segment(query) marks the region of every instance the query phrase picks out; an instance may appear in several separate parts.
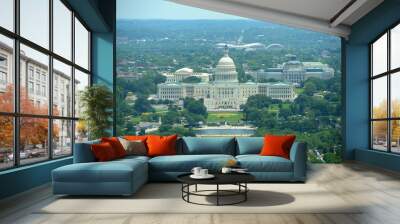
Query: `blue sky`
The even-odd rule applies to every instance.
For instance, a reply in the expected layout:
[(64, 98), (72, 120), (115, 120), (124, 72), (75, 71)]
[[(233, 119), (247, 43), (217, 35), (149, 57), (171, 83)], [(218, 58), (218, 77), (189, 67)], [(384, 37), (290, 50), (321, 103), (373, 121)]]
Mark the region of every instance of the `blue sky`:
[(117, 0), (117, 19), (162, 19), (181, 20), (204, 19), (243, 19), (243, 18), (226, 14), (214, 12), (193, 7), (186, 6), (167, 1), (161, 0)]

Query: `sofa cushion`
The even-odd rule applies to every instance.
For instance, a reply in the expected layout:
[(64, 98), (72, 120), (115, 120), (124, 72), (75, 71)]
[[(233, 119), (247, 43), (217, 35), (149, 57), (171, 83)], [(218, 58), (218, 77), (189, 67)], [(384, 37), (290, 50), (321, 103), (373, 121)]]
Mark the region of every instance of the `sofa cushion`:
[(293, 135), (265, 135), (264, 140), (264, 144), (262, 149), (260, 155), (265, 156), (278, 156), (283, 157), (287, 159), (290, 159), (290, 150), (297, 136)]
[(103, 137), (101, 140), (102, 144), (104, 142), (108, 142), (112, 147), (114, 150), (115, 154), (117, 158), (121, 158), (126, 156), (126, 152), (118, 137)]
[[(53, 176), (53, 181), (62, 182), (128, 182), (132, 181), (132, 176), (137, 172), (147, 172), (147, 163), (145, 161), (138, 159), (123, 159), (121, 160), (117, 160), (106, 162), (102, 162), (80, 163), (72, 164), (57, 168), (52, 172)], [(147, 173), (142, 174), (147, 176)]]
[(146, 141), (148, 136), (146, 135), (139, 136), (135, 136), (127, 135), (128, 136), (123, 136), (124, 139), (132, 141), (135, 141), (139, 140), (144, 142)]
[(111, 144), (107, 142), (103, 142), (98, 144), (93, 144), (91, 145), (91, 149), (96, 159), (96, 160), (101, 162), (113, 160), (119, 158), (116, 154), (116, 153)]
[(98, 144), (102, 141), (98, 140), (95, 140), (91, 141), (75, 143), (74, 147), (73, 160), (74, 163), (81, 163), (90, 162), (94, 162), (97, 160), (96, 159), (92, 151), (91, 150), (91, 145), (94, 144)]
[(253, 154), (258, 154), (260, 153), (264, 143), (264, 138), (262, 137), (240, 137), (236, 138), (236, 140), (237, 144), (236, 145), (236, 155)]
[(275, 156), (271, 156), (249, 155), (239, 155), (235, 157), (238, 160), (239, 164), (242, 168), (247, 168), (249, 172), (292, 172), (293, 170), (293, 164), (291, 160), (286, 159), (282, 157)]
[(182, 137), (182, 154), (192, 155), (205, 154), (219, 154), (234, 155), (235, 151), (235, 143), (234, 138), (224, 137), (212, 138), (214, 137)]
[(185, 155), (163, 156), (155, 157), (149, 160), (149, 170), (154, 172), (155, 171), (172, 172), (170, 171), (179, 172), (191, 172), (192, 167), (202, 167), (210, 170), (215, 172), (220, 170), (227, 162), (227, 161), (231, 159), (236, 159), (230, 155), (217, 155), (213, 154), (211, 155)]
[(147, 155), (147, 149), (144, 141), (138, 140), (133, 141), (124, 139), (125, 138), (119, 138), (120, 141), (126, 152), (126, 155), (138, 155), (143, 156)]
[(125, 162), (129, 162), (137, 160), (145, 162), (149, 162), (147, 161), (151, 158), (146, 156), (133, 155), (129, 155), (131, 156), (126, 156), (126, 157), (115, 160), (112, 162), (116, 162), (120, 161), (119, 162), (123, 161)]
[(175, 155), (177, 151), (176, 148), (177, 135), (171, 135), (169, 136), (148, 136), (147, 140), (146, 141), (148, 148), (148, 155), (152, 157), (157, 156), (171, 155)]

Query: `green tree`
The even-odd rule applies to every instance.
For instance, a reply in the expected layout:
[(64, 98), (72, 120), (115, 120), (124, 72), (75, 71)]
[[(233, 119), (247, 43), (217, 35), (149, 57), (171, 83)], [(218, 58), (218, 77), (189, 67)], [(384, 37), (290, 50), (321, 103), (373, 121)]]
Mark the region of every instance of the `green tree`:
[(136, 100), (134, 104), (133, 108), (135, 111), (137, 115), (141, 114), (145, 112), (153, 112), (155, 111), (153, 107), (152, 107), (150, 103), (145, 96), (139, 96)]
[(311, 96), (317, 91), (317, 89), (316, 85), (312, 82), (306, 82), (304, 86), (304, 94)]
[(180, 123), (180, 114), (175, 110), (169, 110), (166, 114), (162, 116), (162, 124), (165, 125), (171, 125), (175, 124)]
[(334, 152), (326, 152), (328, 153), (324, 153), (323, 158), (326, 163), (341, 163), (342, 161), (342, 159), (340, 155)]
[[(281, 107), (279, 111), (279, 116), (285, 119), (289, 118), (288, 117), (292, 115), (292, 111), (291, 111), (290, 107)], [(280, 103), (279, 105), (281, 105)]]
[(204, 105), (203, 99), (195, 100), (197, 99), (191, 98), (185, 98), (184, 101), (184, 105), (183, 105), (186, 110), (191, 113), (204, 116), (205, 117), (207, 117), (207, 109)]
[(124, 92), (119, 85), (118, 87), (117, 85), (117, 91), (116, 96), (117, 100), (116, 109), (117, 117), (116, 115), (117, 121), (117, 134), (120, 135), (131, 133), (132, 129), (134, 126), (130, 119), (133, 114), (133, 108), (132, 106), (127, 104), (125, 100)]

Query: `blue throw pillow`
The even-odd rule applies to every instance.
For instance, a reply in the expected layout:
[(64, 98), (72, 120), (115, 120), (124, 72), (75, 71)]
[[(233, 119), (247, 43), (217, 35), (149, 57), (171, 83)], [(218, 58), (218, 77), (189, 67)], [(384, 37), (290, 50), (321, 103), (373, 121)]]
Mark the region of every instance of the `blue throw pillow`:
[(196, 154), (219, 154), (234, 155), (235, 151), (235, 143), (234, 138), (224, 137), (182, 137), (182, 153), (185, 154), (195, 155)]
[(238, 137), (240, 138), (236, 138), (237, 145), (236, 152), (237, 155), (252, 154), (258, 154), (260, 153), (264, 143), (264, 138), (262, 137)]

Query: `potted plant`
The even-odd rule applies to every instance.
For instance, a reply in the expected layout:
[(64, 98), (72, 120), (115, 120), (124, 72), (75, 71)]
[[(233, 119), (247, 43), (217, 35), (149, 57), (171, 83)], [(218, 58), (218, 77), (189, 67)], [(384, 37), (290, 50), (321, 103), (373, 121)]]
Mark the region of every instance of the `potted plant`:
[(109, 88), (103, 85), (96, 85), (98, 84), (88, 87), (86, 87), (84, 91), (81, 92), (80, 97), (80, 105), (82, 109), (82, 117), (83, 122), (87, 128), (88, 134), (89, 139), (96, 139), (110, 135), (109, 131), (112, 125), (113, 101), (112, 93)]

